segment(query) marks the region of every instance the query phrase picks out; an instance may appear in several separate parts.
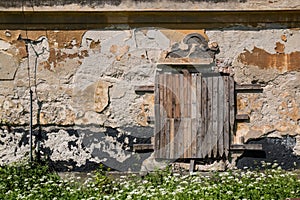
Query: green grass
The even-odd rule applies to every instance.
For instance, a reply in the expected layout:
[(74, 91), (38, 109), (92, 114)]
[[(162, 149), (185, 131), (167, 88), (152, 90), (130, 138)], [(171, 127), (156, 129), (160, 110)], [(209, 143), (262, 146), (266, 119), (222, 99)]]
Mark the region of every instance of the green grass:
[(16, 164), (14, 165), (6, 165), (0, 167), (0, 199), (102, 199), (173, 199), (239, 199), (280, 199), (300, 197), (300, 181), (297, 175), (292, 172), (279, 169), (268, 169), (261, 171), (239, 170), (216, 173), (206, 176), (202, 176), (196, 173), (192, 175), (182, 175), (174, 173), (169, 169), (154, 172), (142, 178), (135, 176), (122, 176), (116, 180), (106, 175), (106, 171), (101, 167), (95, 173), (94, 178), (87, 179), (84, 183), (80, 183), (74, 180), (63, 180), (55, 173), (50, 171), (48, 167), (35, 164)]

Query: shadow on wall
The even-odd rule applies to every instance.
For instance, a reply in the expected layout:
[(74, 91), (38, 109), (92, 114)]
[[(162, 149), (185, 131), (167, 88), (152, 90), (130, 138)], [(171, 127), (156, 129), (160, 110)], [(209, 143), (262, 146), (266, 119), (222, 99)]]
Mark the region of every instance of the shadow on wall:
[[(296, 169), (300, 168), (300, 156), (293, 155), (293, 149), (296, 144), (296, 140), (294, 137), (286, 136), (282, 138), (263, 138), (255, 140), (250, 141), (249, 144), (263, 144), (263, 151), (245, 151), (241, 157), (237, 161), (237, 166), (239, 169), (243, 169), (246, 167), (250, 169), (260, 169), (271, 168), (275, 163), (283, 169), (287, 170)], [(266, 163), (271, 163), (267, 166), (263, 165), (264, 161)]]
[[(71, 152), (75, 149), (74, 154), (80, 153), (75, 150), (80, 149), (89, 153), (92, 158), (96, 158), (96, 160), (101, 160), (105, 159), (106, 161), (102, 162), (103, 165), (112, 169), (112, 170), (125, 171), (140, 171), (143, 161), (149, 157), (151, 153), (146, 153), (137, 155), (133, 154), (132, 145), (138, 143), (151, 143), (151, 137), (150, 133), (153, 134), (153, 130), (151, 128), (147, 129), (142, 129), (145, 135), (139, 134), (144, 137), (137, 137), (125, 134), (120, 134), (116, 128), (106, 127), (106, 132), (94, 132), (88, 129), (80, 130), (69, 128), (64, 130), (70, 137), (73, 136), (72, 140), (68, 141), (66, 151)], [(100, 163), (86, 159), (83, 165), (79, 166), (76, 158), (67, 158), (59, 160), (54, 160), (52, 159), (54, 148), (46, 147), (41, 146), (40, 152), (46, 159), (52, 169), (58, 172), (72, 171), (81, 172), (86, 172), (93, 171), (99, 168)], [(127, 158), (125, 161), (118, 161), (118, 151), (122, 151)], [(47, 132), (43, 130), (42, 134), (44, 140), (49, 140)], [(141, 128), (132, 127), (127, 130), (132, 130), (141, 131)], [(50, 133), (59, 133), (60, 129), (52, 129)], [(113, 141), (107, 140), (106, 137), (113, 138)], [(82, 139), (82, 143), (78, 142)], [(115, 158), (111, 156), (115, 154)], [(122, 148), (118, 150), (115, 148)]]

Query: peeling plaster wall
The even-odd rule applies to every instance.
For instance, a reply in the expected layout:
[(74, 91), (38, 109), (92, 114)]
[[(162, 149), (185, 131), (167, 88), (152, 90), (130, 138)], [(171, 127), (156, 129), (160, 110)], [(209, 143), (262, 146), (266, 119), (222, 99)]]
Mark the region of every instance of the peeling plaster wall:
[[(299, 154), (300, 114), (300, 81), (300, 66), (297, 54), (300, 50), (298, 43), (300, 35), (299, 29), (267, 29), (265, 30), (255, 30), (239, 31), (235, 30), (211, 31), (206, 32), (209, 38), (219, 43), (220, 49), (219, 59), (224, 59), (231, 63), (234, 68), (234, 74), (235, 81), (239, 84), (248, 84), (255, 83), (263, 85), (263, 92), (253, 93), (237, 93), (237, 114), (248, 114), (250, 118), (249, 122), (237, 122), (236, 131), (233, 140), (234, 143), (248, 142), (254, 140), (267, 137), (284, 139), (287, 136), (292, 136), (294, 143), (294, 147), (284, 145), (280, 150), (289, 149), (286, 154), (291, 151), (294, 156)], [(278, 147), (278, 142), (273, 145), (274, 155), (266, 145), (271, 145), (274, 143), (262, 140), (258, 142), (262, 145), (267, 154), (268, 161), (274, 160), (276, 156), (282, 161), (282, 152), (275, 151)], [(244, 163), (253, 164), (253, 157), (251, 161), (247, 161)], [(299, 165), (299, 157), (296, 165)], [(259, 161), (263, 159), (261, 158), (255, 160)], [(240, 159), (239, 165), (242, 166)]]
[[(235, 81), (240, 84), (245, 84), (258, 83), (263, 85), (263, 92), (250, 94), (242, 93), (237, 94), (237, 112), (241, 114), (250, 114), (250, 123), (237, 123), (236, 142), (239, 142), (239, 137), (243, 137), (247, 140), (263, 136), (271, 136), (296, 135), (300, 134), (299, 130), (300, 114), (299, 108), (300, 102), (299, 98), (300, 92), (300, 72), (298, 56), (293, 56), (299, 53), (300, 49), (296, 41), (299, 41), (300, 34), (299, 30), (277, 29), (272, 30), (248, 31), (237, 31), (233, 30), (223, 31), (208, 31), (207, 34), (209, 38), (218, 42), (220, 46), (220, 54), (217, 56), (221, 59), (229, 59), (234, 67), (235, 77)], [(279, 44), (283, 47), (282, 51), (278, 51)]]
[[(1, 129), (1, 163), (13, 162), (27, 156), (29, 149), (28, 135), (29, 113), (29, 84), (33, 91), (33, 123), (35, 127), (35, 143), (41, 150), (42, 156), (47, 157), (65, 170), (83, 166), (89, 163), (97, 163), (101, 162), (115, 169), (122, 170), (140, 170), (145, 159), (151, 157), (151, 153), (135, 154), (132, 150), (133, 143), (150, 143), (153, 135), (153, 125), (148, 124), (147, 117), (153, 116), (154, 94), (148, 94), (141, 95), (135, 93), (134, 86), (153, 84), (156, 67), (156, 63), (164, 50), (170, 47), (171, 43), (182, 40), (185, 35), (179, 31), (165, 30), (161, 31), (153, 28), (147, 29), (117, 30), (61, 31), (32, 31), (4, 30), (0, 31), (2, 60), (12, 65), (1, 65), (0, 71), (3, 76), (0, 85), (2, 89), (0, 93), (1, 114), (0, 118), (3, 125)], [(204, 34), (204, 30), (198, 30), (199, 33)]]
[[(237, 93), (237, 112), (251, 116), (249, 122), (239, 122), (232, 143), (240, 143), (243, 137), (246, 142), (263, 137), (273, 137), (280, 138), (287, 135), (296, 139), (292, 154), (300, 155), (300, 109), (300, 87), (299, 48), (300, 31), (296, 29), (250, 29), (236, 28), (224, 30), (172, 30), (149, 28), (144, 29), (110, 30), (29, 31), (15, 30), (0, 30), (0, 88), (0, 117), (2, 125), (0, 132), (0, 162), (4, 163), (17, 161), (27, 156), (29, 151), (28, 133), (29, 115), (29, 83), (32, 87), (34, 102), (34, 119), (35, 147), (41, 149), (42, 156), (47, 157), (63, 170), (82, 169), (100, 162), (118, 170), (138, 170), (161, 165), (153, 160), (151, 153), (136, 154), (131, 150), (134, 143), (149, 143), (153, 134), (153, 125), (147, 123), (147, 116), (153, 116), (154, 94), (135, 94), (134, 86), (154, 84), (156, 65), (163, 51), (167, 50), (173, 43), (181, 41), (187, 33), (198, 32), (211, 42), (217, 42), (221, 50), (216, 58), (232, 66), (234, 71), (234, 79), (238, 84), (259, 83), (263, 85), (263, 92), (250, 94), (246, 93)], [(32, 41), (26, 45), (25, 41)]]

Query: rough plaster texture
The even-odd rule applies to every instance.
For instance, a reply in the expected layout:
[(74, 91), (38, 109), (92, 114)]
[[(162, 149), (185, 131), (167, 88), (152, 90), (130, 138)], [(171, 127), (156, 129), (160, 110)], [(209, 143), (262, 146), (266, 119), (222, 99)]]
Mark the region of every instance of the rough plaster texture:
[[(117, 170), (130, 170), (151, 169), (160, 165), (153, 160), (151, 153), (133, 153), (132, 146), (137, 143), (150, 143), (153, 132), (153, 125), (147, 123), (147, 116), (153, 116), (154, 94), (136, 94), (133, 86), (153, 84), (157, 64), (162, 53), (171, 47), (174, 42), (180, 42), (186, 33), (198, 32), (211, 42), (217, 42), (220, 49), (217, 59), (233, 67), (235, 81), (240, 84), (257, 83), (263, 84), (263, 92), (250, 94), (242, 93), (237, 94), (237, 112), (250, 115), (250, 122), (239, 122), (232, 143), (240, 143), (242, 137), (247, 141), (265, 136), (278, 138), (288, 135), (296, 138), (293, 148), (293, 154), (299, 155), (300, 116), (299, 105), (300, 88), (299, 84), (300, 76), (299, 66), (285, 67), (258, 62), (248, 63), (252, 56), (260, 56), (251, 54), (255, 48), (270, 53), (270, 59), (279, 54), (289, 55), (300, 51), (300, 47), (297, 43), (300, 37), (300, 30), (284, 29), (244, 30), (240, 28), (229, 30), (208, 30), (205, 35), (203, 30), (162, 30), (150, 28), (146, 29), (69, 31), (35, 31), (1, 30), (0, 35), (1, 63), (14, 57), (18, 60), (0, 68), (1, 74), (5, 72), (16, 74), (11, 79), (0, 81), (0, 118), (2, 123), (0, 143), (0, 155), (1, 163), (12, 162), (25, 158), (29, 150), (28, 138), (29, 110), (29, 82), (32, 88), (34, 101), (35, 148), (40, 148), (42, 154), (64, 170), (79, 169), (88, 164), (101, 162)], [(287, 66), (289, 61), (283, 57), (275, 58)], [(25, 40), (18, 40), (20, 34), (27, 42), (27, 52)], [(283, 45), (278, 48), (277, 42)]]
[[(272, 30), (238, 31), (234, 30), (222, 31), (207, 31), (208, 37), (218, 42), (220, 47), (219, 59), (226, 59), (231, 61), (234, 68), (235, 75), (234, 77), (237, 83), (244, 84), (258, 83), (263, 85), (263, 92), (251, 94), (241, 93), (237, 94), (237, 112), (241, 114), (248, 114), (250, 117), (250, 123), (238, 123), (235, 140), (236, 143), (241, 142), (240, 138), (244, 137), (246, 141), (258, 137), (265, 136), (280, 137), (284, 135), (295, 135), (299, 134), (300, 104), (299, 98), (300, 90), (300, 70), (297, 58), (293, 58), (293, 68), (286, 67), (292, 62), (284, 56), (280, 59), (274, 59), (267, 57), (262, 51), (253, 53), (251, 59), (252, 63), (243, 62), (245, 57), (245, 52), (253, 52), (253, 49), (259, 48), (273, 56), (296, 53), (300, 51), (299, 47), (295, 41), (299, 38), (300, 34), (299, 30), (273, 29)], [(282, 52), (277, 52), (278, 42), (285, 47)], [(273, 64), (277, 62), (281, 65)]]
[[(23, 126), (20, 130), (24, 130), (22, 138), (17, 130), (2, 129), (13, 132), (13, 141), (18, 141), (19, 146), (14, 143), (7, 144), (6, 139), (4, 148), (10, 153), (3, 152), (1, 158), (3, 162), (11, 162), (19, 159), (28, 153), (28, 132), (29, 114), (29, 82), (33, 91), (34, 105), (33, 121), (36, 128), (36, 135), (41, 138), (40, 148), (44, 155), (50, 156), (51, 160), (55, 162), (70, 161), (69, 165), (81, 166), (89, 162), (102, 162), (113, 168), (121, 170), (139, 170), (143, 161), (150, 156), (150, 153), (136, 155), (132, 150), (133, 143), (150, 142), (150, 138), (153, 134), (153, 129), (147, 122), (147, 116), (153, 116), (153, 109), (154, 99), (153, 94), (140, 95), (135, 93), (134, 86), (138, 85), (153, 84), (155, 72), (155, 64), (160, 57), (161, 52), (169, 48), (171, 42), (167, 36), (158, 30), (154, 29), (144, 30), (134, 30), (124, 31), (78, 31), (63, 32), (58, 31), (47, 33), (40, 32), (37, 38), (38, 33), (30, 32), (26, 33), (27, 37), (28, 58), (21, 59), (20, 64), (16, 63), (11, 67), (7, 65), (2, 69), (13, 73), (17, 70), (15, 78), (9, 81), (1, 81), (1, 122), (10, 126)], [(11, 39), (16, 35), (23, 33), (19, 31), (10, 31), (9, 35), (2, 35), (2, 47), (3, 55), (7, 55), (7, 59), (11, 57), (7, 49), (17, 48), (15, 44), (18, 37)], [(53, 131), (44, 126), (58, 127)], [(27, 47), (23, 40), (22, 48)]]

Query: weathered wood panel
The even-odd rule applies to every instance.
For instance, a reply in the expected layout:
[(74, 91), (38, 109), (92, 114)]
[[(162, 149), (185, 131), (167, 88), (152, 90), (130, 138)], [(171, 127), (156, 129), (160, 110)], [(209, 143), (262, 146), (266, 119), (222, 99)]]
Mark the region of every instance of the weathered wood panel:
[(223, 81), (224, 79), (224, 124), (223, 128), (224, 146), (224, 152), (226, 156), (228, 156), (229, 150), (229, 136), (230, 132), (229, 119), (229, 88), (228, 84), (229, 84), (228, 76), (224, 76)]
[(157, 74), (156, 73), (155, 80), (156, 78), (154, 90), (155, 94), (155, 100), (154, 98), (155, 103), (154, 108), (155, 119), (154, 136), (154, 145), (155, 157), (160, 157), (160, 151), (159, 153), (160, 143), (160, 137), (161, 125), (160, 104), (160, 92), (162, 91), (158, 89), (161, 87), (159, 83), (160, 83), (159, 78), (160, 80), (160, 76)]
[(218, 131), (217, 139), (218, 141), (217, 148), (218, 152), (217, 152), (219, 156), (222, 156), (224, 152), (224, 133), (223, 129), (224, 125), (224, 82), (223, 77), (220, 77), (218, 80), (218, 99), (217, 106), (218, 118), (217, 122), (218, 126), (217, 132)]
[(234, 103), (234, 83), (232, 77), (227, 76), (213, 75), (205, 76), (199, 73), (171, 74), (164, 74), (162, 73), (156, 76), (155, 91), (155, 132), (155, 154), (157, 158), (173, 159), (182, 158), (212, 158), (228, 156), (230, 141), (230, 133), (233, 129), (235, 116)]

